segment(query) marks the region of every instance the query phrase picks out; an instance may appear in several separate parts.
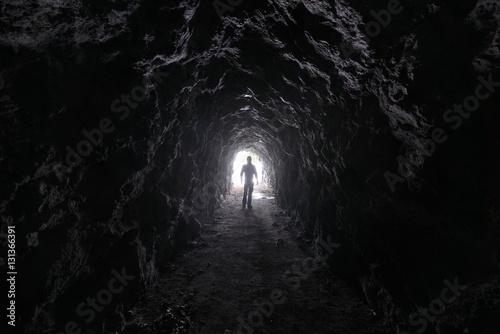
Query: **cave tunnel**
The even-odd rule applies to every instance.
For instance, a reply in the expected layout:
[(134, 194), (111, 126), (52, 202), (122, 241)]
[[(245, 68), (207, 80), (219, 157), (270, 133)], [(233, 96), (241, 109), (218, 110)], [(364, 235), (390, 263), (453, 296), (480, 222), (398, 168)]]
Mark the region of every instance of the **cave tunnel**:
[[(4, 278), (3, 327), (10, 333), (225, 333), (383, 333), (500, 334), (500, 131), (500, 28), (500, 6), (497, 0), (344, 0), (228, 0), (34, 1), (14, 0), (2, 4), (0, 39), (0, 115), (2, 252), (0, 262)], [(243, 207), (239, 173), (248, 153), (259, 170), (251, 208)]]

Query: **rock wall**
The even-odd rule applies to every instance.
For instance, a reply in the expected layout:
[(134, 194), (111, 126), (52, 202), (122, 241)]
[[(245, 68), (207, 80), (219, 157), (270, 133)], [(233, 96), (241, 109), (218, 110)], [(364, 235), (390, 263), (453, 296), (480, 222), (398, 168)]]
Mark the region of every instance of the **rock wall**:
[[(121, 322), (144, 288), (156, 280), (157, 269), (198, 234), (200, 226), (228, 192), (233, 156), (241, 149), (252, 149), (264, 158), (279, 203), (302, 224), (306, 237), (316, 241), (329, 237), (342, 244), (331, 259), (332, 270), (352, 284), (396, 332), (415, 332), (425, 325), (407, 322), (417, 305), (424, 306), (437, 297), (448, 282), (467, 285), (457, 300), (432, 322), (425, 323), (426, 331), (444, 333), (494, 333), (499, 327), (498, 319), (499, 247), (499, 135), (495, 126), (499, 120), (499, 4), (494, 1), (283, 1), (146, 1), (54, 2), (33, 3), (21, 1), (2, 4), (1, 134), (2, 193), (0, 211), (4, 225), (15, 224), (19, 267), (19, 312), (27, 333), (37, 333), (42, 329), (68, 332), (76, 328), (100, 329), (103, 319)], [(109, 306), (91, 313), (88, 298), (109, 298)]]

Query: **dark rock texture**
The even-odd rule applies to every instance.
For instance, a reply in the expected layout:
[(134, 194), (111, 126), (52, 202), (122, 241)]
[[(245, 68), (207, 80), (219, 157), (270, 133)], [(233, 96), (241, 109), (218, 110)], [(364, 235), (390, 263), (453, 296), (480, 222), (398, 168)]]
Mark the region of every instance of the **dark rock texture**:
[[(18, 312), (26, 333), (62, 330), (70, 320), (82, 328), (100, 329), (102, 321), (84, 322), (74, 310), (124, 270), (132, 278), (96, 318), (120, 319), (149, 284), (155, 281), (158, 267), (199, 234), (200, 222), (204, 222), (231, 186), (232, 160), (240, 149), (250, 149), (262, 156), (279, 204), (300, 221), (307, 235), (317, 240), (331, 234), (342, 245), (331, 261), (332, 269), (358, 289), (396, 332), (420, 329), (408, 323), (408, 315), (440, 295), (446, 280), (468, 286), (457, 300), (426, 329), (430, 333), (499, 333), (499, 276), (500, 144), (499, 125), (500, 5), (494, 0), (464, 1), (404, 1), (394, 8), (393, 1), (333, 1), (240, 1), (219, 16), (211, 1), (62, 1), (30, 2), (19, 0), (2, 4), (1, 42), (1, 197), (2, 235), (7, 224), (16, 224), (18, 263)], [(389, 7), (397, 9), (386, 26), (376, 30), (374, 14)], [(461, 111), (453, 112), (454, 104), (465, 104)]]

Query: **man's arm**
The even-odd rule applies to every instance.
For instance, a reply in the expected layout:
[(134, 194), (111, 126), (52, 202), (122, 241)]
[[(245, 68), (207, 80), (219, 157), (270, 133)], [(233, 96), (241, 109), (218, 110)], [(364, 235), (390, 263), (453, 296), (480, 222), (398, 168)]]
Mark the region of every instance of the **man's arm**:
[(243, 165), (241, 170), (240, 177), (240, 182), (243, 183), (242, 178), (244, 171), (244, 170), (245, 169)]

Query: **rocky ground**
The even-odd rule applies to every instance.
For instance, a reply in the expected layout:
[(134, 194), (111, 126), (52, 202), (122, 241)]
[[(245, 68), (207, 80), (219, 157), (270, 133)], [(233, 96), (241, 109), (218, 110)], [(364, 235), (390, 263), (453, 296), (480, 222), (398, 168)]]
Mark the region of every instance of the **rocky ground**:
[(203, 226), (202, 235), (186, 252), (177, 255), (173, 261), (166, 265), (156, 285), (148, 292), (147, 296), (130, 314), (133, 320), (129, 326), (129, 332), (140, 330), (144, 333), (323, 333), (387, 333), (375, 313), (350, 289), (339, 279), (329, 273), (321, 262), (313, 259), (314, 249), (299, 235), (295, 225), (274, 202), (274, 198), (269, 189), (257, 187), (254, 193), (253, 209), (243, 209), (238, 191), (227, 197), (211, 221)]

